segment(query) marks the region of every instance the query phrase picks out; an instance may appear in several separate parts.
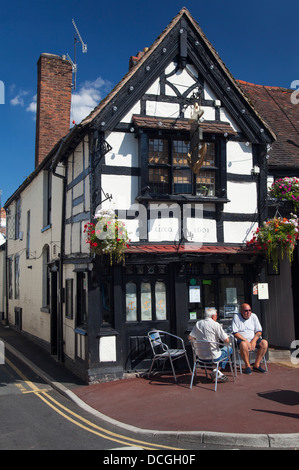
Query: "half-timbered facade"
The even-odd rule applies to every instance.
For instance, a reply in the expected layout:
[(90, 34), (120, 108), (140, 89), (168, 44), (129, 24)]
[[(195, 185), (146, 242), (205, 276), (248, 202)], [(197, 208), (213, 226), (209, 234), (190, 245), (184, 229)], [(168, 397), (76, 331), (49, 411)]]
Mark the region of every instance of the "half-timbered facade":
[[(49, 288), (43, 292), (49, 299), (49, 312), (34, 312), (41, 324), (26, 323), (24, 304), (23, 319), (29, 333), (41, 337), (38, 327), (45, 327), (43, 338), (50, 346), (51, 351), (89, 382), (114, 379), (129, 371), (147, 369), (150, 361), (149, 346), (146, 335), (151, 328), (161, 328), (185, 338), (195, 321), (202, 317), (205, 307), (213, 305), (218, 309), (220, 321), (227, 322), (243, 301), (250, 302), (264, 323), (267, 312), (252, 290), (252, 284), (266, 280), (261, 258), (246, 248), (246, 241), (251, 238), (251, 233), (266, 217), (265, 202), (267, 190), (267, 150), (276, 137), (266, 120), (252, 105), (241, 85), (233, 77), (188, 11), (184, 7), (151, 46), (131, 59), (129, 71), (93, 112), (71, 130), (47, 156), (47, 167), (41, 164), (30, 184), (34, 185), (43, 178), (45, 188), (49, 188), (45, 170), (50, 170), (52, 181), (59, 185), (59, 191), (49, 193), (59, 198), (52, 202), (51, 233), (50, 241), (36, 241), (40, 246), (34, 252), (43, 254), (45, 266), (45, 285)], [(125, 224), (130, 237), (130, 243), (125, 255), (125, 263), (111, 264), (108, 256), (94, 255), (86, 241), (85, 226), (100, 209), (114, 211)], [(54, 224), (59, 243), (59, 251), (52, 253)], [(17, 197), (8, 201), (6, 208), (17, 210)], [(15, 256), (16, 248), (8, 240), (8, 256)], [(13, 320), (12, 302), (8, 319)], [(44, 251), (47, 244), (51, 251)]]
[[(229, 318), (242, 302), (251, 298), (252, 285), (259, 273), (255, 256), (243, 249), (247, 239), (263, 214), (259, 212), (266, 188), (261, 185), (267, 148), (275, 137), (267, 124), (254, 110), (238, 85), (188, 12), (184, 8), (151, 47), (130, 61), (131, 67), (127, 75), (79, 127), (85, 129), (84, 136), (72, 152), (62, 150), (56, 161), (64, 164), (66, 169), (65, 246), (63, 274), (66, 304), (64, 324), (65, 355), (83, 366), (90, 379), (120, 376), (126, 371), (146, 369), (150, 356), (146, 336), (149, 329), (158, 327), (185, 337), (195, 320), (201, 317), (206, 306), (216, 305), (222, 320)], [(84, 227), (100, 208), (115, 211), (125, 223), (131, 239), (124, 265), (110, 265), (108, 258), (92, 255), (85, 242)], [(252, 177), (253, 166), (260, 166), (259, 177)], [(203, 147), (205, 151), (203, 162), (199, 162)]]

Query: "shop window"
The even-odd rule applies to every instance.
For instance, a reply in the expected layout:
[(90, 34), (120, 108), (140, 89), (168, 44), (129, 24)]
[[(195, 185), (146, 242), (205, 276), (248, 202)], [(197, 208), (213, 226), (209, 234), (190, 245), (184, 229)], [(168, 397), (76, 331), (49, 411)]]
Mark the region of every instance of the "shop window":
[(221, 317), (231, 317), (233, 314), (238, 312), (241, 304), (245, 302), (244, 286), (244, 282), (242, 278), (232, 277), (221, 277), (219, 280), (219, 305), (220, 313), (219, 311)]
[(157, 320), (162, 321), (167, 319), (167, 290), (166, 283), (162, 281), (143, 281), (141, 280), (136, 282), (130, 281), (126, 283), (126, 321), (129, 322), (144, 321), (153, 321)]
[(151, 288), (151, 284), (147, 282), (142, 282), (141, 285), (141, 321), (148, 321), (152, 320), (152, 305)]
[(135, 283), (131, 282), (130, 282), (126, 284), (126, 321), (128, 322), (133, 321), (137, 321), (137, 287)]
[(156, 319), (159, 320), (166, 320), (166, 286), (164, 282), (159, 282), (158, 280), (155, 285), (155, 293), (156, 313)]

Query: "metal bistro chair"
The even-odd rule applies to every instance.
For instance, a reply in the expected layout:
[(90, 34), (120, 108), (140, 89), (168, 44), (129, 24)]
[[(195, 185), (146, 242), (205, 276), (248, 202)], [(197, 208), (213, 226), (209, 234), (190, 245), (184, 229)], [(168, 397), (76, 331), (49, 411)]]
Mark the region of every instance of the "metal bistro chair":
[[(244, 362), (241, 356), (238, 344), (236, 338), (234, 338), (235, 343), (235, 347), (236, 361), (239, 366), (240, 375), (241, 373), (242, 375), (242, 362), (244, 365)], [(257, 348), (256, 347), (253, 351), (249, 351), (249, 360), (250, 364), (254, 362), (256, 353), (257, 352)], [(267, 364), (266, 356), (264, 356), (261, 361), (261, 363), (264, 363), (265, 369), (267, 371), (268, 371)]]
[[(193, 385), (194, 376), (196, 376), (196, 367), (205, 368), (206, 378), (208, 378), (207, 369), (213, 370), (216, 369), (215, 378), (215, 392), (217, 391), (217, 387), (219, 364), (223, 361), (218, 361), (213, 359), (212, 348), (214, 346), (218, 348), (227, 348), (227, 353), (228, 359), (223, 359), (229, 363), (232, 375), (235, 383), (235, 375), (233, 371), (232, 363), (231, 358), (229, 352), (229, 345), (223, 345), (222, 343), (205, 341), (204, 339), (199, 341), (190, 341), (191, 343), (193, 355), (193, 362), (194, 360), (192, 375), (191, 379), (190, 388), (191, 389)], [(198, 353), (200, 353), (205, 359), (199, 357)]]
[[(148, 332), (148, 336), (153, 353), (153, 358), (149, 372), (148, 377), (150, 376), (155, 361), (163, 360), (163, 371), (166, 361), (169, 360), (170, 362), (175, 382), (177, 382), (177, 380), (174, 368), (173, 362), (181, 357), (185, 357), (189, 368), (190, 372), (192, 372), (185, 347), (183, 339), (177, 336), (167, 332), (160, 330), (153, 330)], [(181, 343), (181, 348), (177, 349), (171, 349), (166, 343), (167, 337), (175, 339)], [(161, 339), (163, 335), (165, 338)]]

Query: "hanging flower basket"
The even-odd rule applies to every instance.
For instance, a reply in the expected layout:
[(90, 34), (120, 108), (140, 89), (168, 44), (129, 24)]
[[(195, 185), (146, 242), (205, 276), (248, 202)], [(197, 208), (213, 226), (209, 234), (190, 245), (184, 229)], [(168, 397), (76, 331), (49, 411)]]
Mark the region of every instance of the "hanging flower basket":
[(293, 204), (295, 210), (297, 211), (299, 204), (299, 178), (295, 177), (286, 177), (277, 180), (272, 184), (268, 192), (269, 196), (277, 199), (283, 201), (291, 201)]
[(84, 231), (87, 235), (86, 241), (90, 246), (92, 252), (98, 255), (109, 255), (110, 259), (110, 264), (124, 262), (125, 260), (125, 252), (128, 247), (128, 243), (130, 242), (128, 234), (124, 223), (118, 220), (117, 217), (113, 211), (100, 210), (96, 215), (95, 222), (89, 222), (84, 227)]
[(299, 234), (298, 229), (299, 225), (299, 221), (296, 215), (291, 214), (292, 218), (290, 219), (279, 217), (277, 217), (266, 222), (260, 227), (257, 228), (251, 240), (247, 242), (247, 247), (253, 247), (257, 251), (264, 251), (269, 262), (273, 262), (273, 267), (276, 273), (278, 273), (278, 260), (280, 255), (282, 258), (286, 255), (291, 264), (293, 258), (293, 252), (296, 245)]

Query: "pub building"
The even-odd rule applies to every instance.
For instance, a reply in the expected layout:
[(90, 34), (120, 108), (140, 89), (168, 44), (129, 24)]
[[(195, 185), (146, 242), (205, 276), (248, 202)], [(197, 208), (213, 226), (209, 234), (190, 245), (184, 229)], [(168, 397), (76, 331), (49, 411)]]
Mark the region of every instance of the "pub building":
[[(89, 383), (120, 378), (130, 371), (147, 371), (152, 360), (147, 334), (153, 327), (170, 332), (186, 340), (195, 321), (203, 317), (205, 307), (216, 306), (221, 323), (228, 326), (233, 315), (244, 301), (250, 303), (267, 331), (267, 304), (255, 294), (253, 285), (268, 282), (264, 259), (245, 245), (256, 228), (266, 217), (265, 201), (267, 194), (267, 151), (277, 137), (262, 115), (257, 111), (239, 83), (232, 75), (187, 9), (183, 8), (150, 47), (131, 57), (127, 74), (85, 119), (74, 127), (50, 150), (29, 181), (21, 188), (24, 197), (29, 185), (34, 185), (42, 172), (44, 184), (43, 194), (48, 199), (54, 184), (61, 188), (52, 193), (58, 204), (52, 203), (51, 227), (43, 231), (43, 245), (48, 247), (42, 258), (31, 261), (33, 269), (43, 262), (42, 291), (48, 286), (48, 309), (41, 309), (36, 315), (43, 318), (43, 337), (51, 352)], [(86, 241), (86, 226), (102, 211), (114, 212), (125, 225), (130, 239), (123, 263), (111, 263), (109, 255), (96, 254)], [(39, 337), (38, 326), (22, 311), (22, 328)], [(53, 247), (45, 238), (55, 227), (61, 235), (59, 249), (54, 252)], [(6, 203), (13, 215), (13, 206), (20, 191)], [(8, 239), (8, 256), (13, 254), (13, 243)], [(13, 317), (15, 303), (10, 306), (9, 317)], [(47, 67), (53, 58), (47, 56)]]

